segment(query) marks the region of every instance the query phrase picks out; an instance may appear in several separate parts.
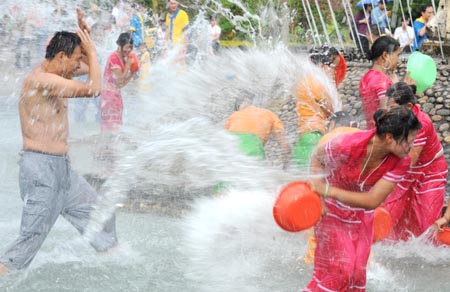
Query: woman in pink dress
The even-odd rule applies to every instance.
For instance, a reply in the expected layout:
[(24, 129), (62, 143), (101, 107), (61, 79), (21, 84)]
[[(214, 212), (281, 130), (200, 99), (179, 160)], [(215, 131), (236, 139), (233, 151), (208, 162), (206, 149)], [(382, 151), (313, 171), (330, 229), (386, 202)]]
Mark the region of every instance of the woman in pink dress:
[(422, 112), (420, 108), (417, 104), (417, 99), (415, 95), (415, 88), (403, 82), (398, 82), (389, 88), (387, 92), (388, 100), (390, 106), (402, 106), (412, 110), (422, 124), (422, 127), (417, 136), (410, 154), (411, 160), (411, 166), (404, 178), (395, 188), (384, 203), (384, 207), (389, 211), (393, 223), (393, 227), (389, 238), (393, 240), (407, 240), (413, 236), (418, 237), (427, 230), (442, 214), (442, 210), (444, 203), (447, 180), (448, 168), (444, 155), (443, 147), (440, 142), (432, 121), (426, 113)]
[(315, 178), (310, 180), (310, 184), (315, 191), (322, 196), (326, 210), (322, 218), (315, 227), (317, 246), (315, 253), (313, 278), (304, 291), (365, 291), (366, 283), (366, 266), (373, 238), (373, 223), (374, 209), (380, 205), (406, 173), (410, 164), (409, 151), (421, 125), (417, 118), (412, 111), (402, 107), (398, 107), (391, 110), (379, 110), (375, 112), (374, 117), (376, 129), (355, 132), (339, 135), (328, 142), (317, 147), (311, 161), (312, 173), (324, 178)]
[(132, 50), (133, 46), (133, 41), (131, 35), (128, 33), (121, 33), (116, 42), (118, 46), (117, 50), (110, 55), (106, 64), (104, 74), (103, 87), (100, 99), (101, 125), (101, 131), (108, 131), (113, 132), (119, 130), (122, 123), (123, 102), (122, 101), (121, 88), (125, 86), (131, 79), (132, 75), (130, 72), (130, 68), (134, 61), (134, 59), (128, 57)]
[(386, 98), (386, 91), (393, 83), (397, 82), (394, 70), (396, 69), (398, 62), (398, 56), (402, 50), (399, 43), (394, 38), (387, 36), (382, 36), (374, 42), (371, 48), (370, 60), (372, 60), (372, 66), (360, 80), (359, 92), (362, 104), (362, 108), (365, 116), (367, 129), (373, 129), (375, 125), (373, 119), (373, 115), (377, 109), (386, 108), (387, 103)]

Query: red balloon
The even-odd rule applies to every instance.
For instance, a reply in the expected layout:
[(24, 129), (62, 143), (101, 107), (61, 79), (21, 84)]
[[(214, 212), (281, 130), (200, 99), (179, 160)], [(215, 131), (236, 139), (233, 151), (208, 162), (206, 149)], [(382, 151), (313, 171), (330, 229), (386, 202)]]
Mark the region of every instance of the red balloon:
[(300, 181), (296, 181), (288, 184), (281, 190), (273, 208), (273, 215), (276, 222), (282, 229), (291, 232), (298, 232), (310, 228), (316, 224), (321, 217), (322, 209), (322, 203), (318, 194), (314, 192), (306, 182)]

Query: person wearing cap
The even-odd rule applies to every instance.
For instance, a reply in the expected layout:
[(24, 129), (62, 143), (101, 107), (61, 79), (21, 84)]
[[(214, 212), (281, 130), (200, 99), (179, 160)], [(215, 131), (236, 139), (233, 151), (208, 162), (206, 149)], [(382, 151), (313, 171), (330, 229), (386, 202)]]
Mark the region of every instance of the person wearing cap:
[(221, 30), (220, 26), (217, 25), (216, 16), (212, 15), (210, 17), (210, 24), (208, 27), (208, 34), (211, 42), (210, 51), (211, 54), (215, 54), (218, 52), (220, 45), (219, 41), (220, 39), (221, 34)]
[(179, 2), (175, 0), (168, 0), (168, 7), (169, 11), (166, 17), (166, 24), (168, 28), (167, 38), (169, 42), (173, 43), (184, 44), (185, 40), (184, 39), (184, 31), (188, 28), (189, 22), (189, 18), (187, 13), (183, 10), (179, 8)]

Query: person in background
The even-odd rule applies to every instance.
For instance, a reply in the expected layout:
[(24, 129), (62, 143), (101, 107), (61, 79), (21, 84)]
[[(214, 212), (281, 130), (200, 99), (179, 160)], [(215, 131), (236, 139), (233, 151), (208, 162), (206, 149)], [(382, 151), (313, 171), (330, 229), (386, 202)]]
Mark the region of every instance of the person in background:
[(396, 28), (394, 33), (394, 37), (400, 44), (401, 49), (402, 47), (402, 52), (409, 53), (413, 52), (413, 44), (415, 36), (414, 34), (414, 30), (411, 26), (407, 25), (409, 24), (409, 19), (406, 15), (402, 20), (402, 24), (401, 26)]
[[(28, 267), (34, 258), (60, 215), (64, 216), (82, 235), (86, 230), (95, 204), (98, 200), (98, 194), (84, 179), (72, 170), (68, 153), (68, 136), (69, 132), (67, 99), (87, 96), (94, 97), (101, 92), (101, 71), (97, 58), (95, 45), (89, 36), (89, 29), (83, 17), (84, 12), (77, 8), (79, 29), (74, 33), (64, 31), (56, 32), (46, 49), (45, 59), (39, 64), (24, 78), (22, 90), (19, 99), (19, 112), (23, 141), (23, 150), (21, 154), (19, 180), (21, 196), (24, 202), (19, 236), (0, 259), (0, 275)], [(117, 245), (115, 226), (115, 216), (107, 220), (103, 228), (89, 242), (99, 252), (106, 251)], [(87, 73), (89, 77), (86, 82), (72, 80), (72, 77)]]
[(123, 100), (122, 101), (121, 88), (123, 87), (130, 81), (133, 76), (130, 72), (130, 68), (133, 63), (134, 59), (128, 57), (133, 48), (133, 40), (130, 34), (126, 32), (120, 34), (116, 42), (117, 46), (117, 50), (110, 55), (105, 66), (103, 82), (103, 88), (100, 100), (101, 122), (100, 121), (101, 131), (110, 132), (115, 132), (119, 130), (122, 124)]
[(404, 82), (398, 82), (390, 87), (387, 91), (388, 103), (390, 107), (404, 107), (413, 111), (422, 125), (415, 140), (412, 148), (409, 153), (411, 160), (411, 166), (403, 180), (399, 182), (392, 192), (384, 202), (384, 208), (390, 213), (393, 225), (389, 239), (394, 240), (408, 240), (409, 238), (419, 236), (427, 230), (441, 215), (444, 202), (447, 180), (448, 168), (443, 149), (438, 137), (432, 121), (428, 115), (420, 110), (415, 93), (415, 86), (408, 85)]
[(387, 104), (386, 91), (397, 79), (394, 73), (398, 63), (398, 57), (401, 52), (400, 44), (394, 38), (387, 36), (382, 36), (376, 40), (372, 46), (369, 58), (372, 62), (372, 66), (363, 76), (360, 81), (359, 92), (362, 104), (362, 108), (365, 116), (367, 129), (373, 129), (375, 125), (373, 119), (373, 115), (377, 109), (386, 108)]
[(387, 35), (385, 33), (381, 34), (376, 25), (370, 25), (370, 30), (367, 30), (366, 35), (367, 38), (370, 44), (371, 47), (375, 41), (381, 36)]
[(265, 158), (265, 153), (264, 146), (272, 135), (274, 136), (282, 150), (284, 161), (284, 167), (286, 167), (289, 159), (291, 150), (285, 133), (283, 124), (277, 115), (270, 110), (252, 105), (251, 99), (247, 97), (241, 100), (236, 101), (236, 111), (228, 117), (225, 127), (225, 129), (234, 134), (241, 140), (241, 148), (245, 154), (263, 159)]
[(145, 20), (145, 15), (147, 11), (147, 5), (144, 3), (139, 4), (133, 3), (132, 7), (134, 11), (132, 18), (131, 16), (130, 24), (130, 28), (134, 29), (132, 34), (133, 42), (135, 48), (139, 47), (140, 44), (144, 42), (144, 34), (145, 28), (144, 24)]
[(401, 106), (390, 110), (382, 109), (375, 112), (374, 117), (376, 127), (371, 130), (359, 131), (340, 135), (323, 145), (319, 145), (316, 149), (311, 160), (312, 177), (308, 182), (313, 190), (322, 197), (325, 206), (322, 218), (314, 227), (317, 244), (314, 260), (314, 270), (312, 279), (304, 291), (366, 291), (366, 267), (373, 239), (373, 229), (374, 209), (379, 206), (402, 179), (410, 165), (410, 159), (408, 155), (421, 124), (411, 111)]
[(158, 25), (156, 29), (155, 40), (155, 45), (152, 49), (152, 57), (153, 59), (157, 59), (165, 55), (165, 53), (167, 46), (167, 38), (168, 40), (167, 31), (167, 26), (164, 18), (160, 18), (158, 21)]
[(139, 45), (138, 49), (139, 59), (139, 70), (140, 72), (138, 82), (139, 80), (141, 86), (148, 82), (147, 79), (150, 71), (151, 61), (150, 57), (150, 53), (145, 42), (144, 42)]
[[(334, 108), (330, 93), (330, 89), (326, 87), (323, 83), (324, 82), (311, 75), (301, 79), (296, 87), (295, 92), (297, 106), (298, 124), (298, 139), (293, 151), (293, 158), (299, 167), (303, 168), (308, 167), (312, 152), (322, 136), (326, 133), (327, 125), (327, 119), (333, 115)], [(310, 54), (310, 60), (316, 65), (323, 70), (331, 82), (335, 74), (334, 60), (338, 60), (333, 55), (334, 50), (327, 48), (322, 48), (317, 52)]]
[(379, 0), (377, 7), (374, 8), (371, 12), (371, 24), (376, 26), (379, 31), (380, 35), (390, 35), (391, 33), (389, 29), (389, 25), (388, 24), (389, 18), (391, 15), (391, 11), (388, 11), (386, 8), (385, 0)]
[(179, 2), (175, 0), (168, 0), (168, 5), (169, 11), (166, 17), (166, 24), (168, 29), (167, 38), (170, 43), (180, 44), (184, 44), (185, 40), (184, 35), (185, 30), (188, 28), (189, 22), (189, 18), (187, 13), (183, 10), (179, 8)]
[[(275, 138), (282, 151), (283, 169), (287, 169), (291, 151), (286, 135), (283, 124), (278, 116), (270, 110), (252, 105), (252, 100), (256, 97), (252, 93), (246, 92), (244, 98), (236, 100), (235, 107), (235, 112), (230, 115), (227, 120), (225, 125), (225, 129), (236, 136), (239, 140), (239, 149), (246, 155), (258, 158), (262, 160), (265, 159), (265, 145), (271, 136)], [(213, 192), (218, 195), (230, 187), (230, 183), (220, 182), (213, 187)]]
[[(323, 46), (323, 47), (311, 54), (310, 57), (315, 64), (322, 64), (326, 66), (320, 66), (334, 82), (337, 89), (344, 79), (347, 73), (347, 63), (341, 53), (334, 47)], [(325, 54), (329, 60), (325, 61), (322, 57), (318, 56), (321, 54)], [(329, 62), (329, 65), (324, 64)], [(320, 60), (323, 59), (323, 61)]]
[(215, 54), (218, 52), (220, 45), (219, 41), (220, 41), (221, 32), (221, 28), (217, 24), (216, 16), (212, 15), (211, 14), (209, 21), (210, 21), (210, 25), (208, 27), (208, 32), (211, 43), (210, 50), (210, 54)]
[(427, 39), (426, 28), (427, 23), (431, 20), (434, 15), (433, 5), (429, 4), (421, 7), (420, 14), (421, 12), (421, 16), (415, 20), (413, 24), (415, 39), (413, 45), (413, 51), (419, 50), (420, 49), (423, 42), (423, 41)]
[(356, 25), (356, 29), (353, 29), (351, 33), (352, 39), (356, 40), (357, 47), (360, 51), (362, 48), (362, 53), (366, 56), (368, 56), (370, 52), (369, 40), (367, 39), (367, 35), (368, 27), (371, 22), (370, 18), (371, 12), (373, 8), (372, 4), (364, 4), (362, 9), (358, 11), (358, 13), (354, 15), (354, 20)]

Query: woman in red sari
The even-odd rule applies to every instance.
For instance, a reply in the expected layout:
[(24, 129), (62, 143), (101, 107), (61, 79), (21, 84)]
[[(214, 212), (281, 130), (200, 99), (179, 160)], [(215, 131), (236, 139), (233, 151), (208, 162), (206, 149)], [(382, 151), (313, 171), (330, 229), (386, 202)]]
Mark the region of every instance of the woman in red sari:
[(317, 247), (315, 253), (313, 278), (304, 291), (365, 291), (366, 283), (366, 266), (373, 238), (373, 221), (374, 209), (380, 205), (406, 173), (410, 165), (409, 151), (421, 125), (416, 116), (409, 109), (399, 107), (391, 110), (378, 110), (374, 115), (376, 129), (361, 131), (340, 135), (332, 139), (324, 145), (318, 145), (311, 161), (312, 172), (321, 178), (310, 179), (310, 184), (315, 191), (322, 196), (327, 210), (315, 228)]

